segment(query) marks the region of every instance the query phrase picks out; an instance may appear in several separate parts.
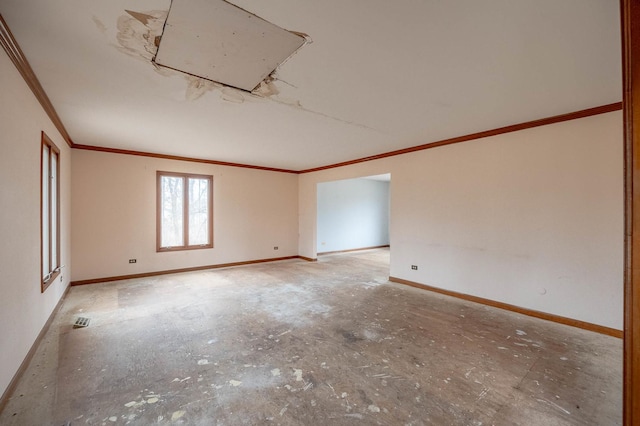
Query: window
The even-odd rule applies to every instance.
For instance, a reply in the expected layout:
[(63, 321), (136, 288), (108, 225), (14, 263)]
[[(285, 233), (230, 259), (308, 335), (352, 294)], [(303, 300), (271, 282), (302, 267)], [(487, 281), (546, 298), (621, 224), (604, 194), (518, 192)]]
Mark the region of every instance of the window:
[(213, 180), (212, 176), (157, 171), (157, 251), (168, 251), (207, 248), (213, 248), (213, 221), (212, 194)]
[(41, 169), (41, 216), (42, 220), (41, 227), (41, 260), (41, 291), (44, 292), (60, 273), (60, 249), (59, 190), (59, 181), (60, 153), (57, 147), (43, 131), (42, 134)]

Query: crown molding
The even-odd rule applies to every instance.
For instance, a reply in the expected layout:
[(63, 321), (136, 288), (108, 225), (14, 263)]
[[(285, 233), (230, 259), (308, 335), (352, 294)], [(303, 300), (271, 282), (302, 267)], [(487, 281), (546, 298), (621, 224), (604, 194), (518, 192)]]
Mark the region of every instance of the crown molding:
[(293, 170), (276, 168), (254, 165), (221, 161), (201, 158), (186, 157), (180, 156), (156, 153), (140, 151), (120, 149), (96, 146), (77, 144), (73, 144), (73, 149), (94, 151), (119, 154), (157, 158), (191, 162), (208, 164), (244, 168), (285, 173), (299, 174), (299, 172)]
[(438, 147), (453, 144), (471, 141), (492, 136), (553, 124), (620, 110), (622, 109), (622, 102), (614, 103), (554, 116), (507, 126), (489, 130), (456, 137), (397, 150), (375, 155), (319, 167), (302, 170), (299, 173), (303, 174), (361, 163), (404, 154)]
[(40, 83), (29, 63), (13, 35), (2, 15), (0, 13), (0, 43), (11, 60), (51, 120), (70, 148), (74, 145), (66, 129), (46, 93)]

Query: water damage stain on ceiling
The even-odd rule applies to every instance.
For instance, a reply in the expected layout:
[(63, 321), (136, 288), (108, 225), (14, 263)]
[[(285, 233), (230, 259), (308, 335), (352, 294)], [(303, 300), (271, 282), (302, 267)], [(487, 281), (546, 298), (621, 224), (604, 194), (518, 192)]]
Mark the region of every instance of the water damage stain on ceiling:
[[(186, 100), (195, 100), (210, 91), (217, 90), (223, 100), (235, 103), (241, 103), (248, 99), (265, 99), (281, 93), (274, 83), (277, 79), (277, 68), (306, 43), (311, 43), (310, 37), (303, 33), (287, 31), (223, 0), (212, 1), (200, 0), (194, 5), (192, 0), (187, 3), (180, 0), (173, 0), (170, 10), (135, 11), (129, 10), (117, 19), (117, 48), (128, 55), (153, 64), (155, 71), (164, 76), (183, 75), (187, 82)], [(302, 107), (297, 100), (285, 99), (273, 99), (288, 106)]]
[(257, 16), (223, 0), (173, 0), (170, 9), (156, 56), (154, 61), (160, 65), (251, 92), (282, 63), (305, 44), (305, 38), (281, 28)]

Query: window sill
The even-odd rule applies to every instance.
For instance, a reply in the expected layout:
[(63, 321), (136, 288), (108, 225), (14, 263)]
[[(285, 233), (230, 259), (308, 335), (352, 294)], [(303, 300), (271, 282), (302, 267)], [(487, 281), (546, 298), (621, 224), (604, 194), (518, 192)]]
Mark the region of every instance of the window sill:
[(209, 249), (213, 248), (213, 244), (209, 244), (205, 245), (191, 246), (183, 247), (185, 246), (175, 247), (161, 247), (157, 248), (156, 252), (166, 252), (183, 251), (192, 250)]
[(51, 272), (49, 279), (47, 280), (42, 280), (41, 285), (41, 293), (44, 293), (49, 286), (57, 279), (60, 274), (60, 268), (59, 268), (52, 273)]

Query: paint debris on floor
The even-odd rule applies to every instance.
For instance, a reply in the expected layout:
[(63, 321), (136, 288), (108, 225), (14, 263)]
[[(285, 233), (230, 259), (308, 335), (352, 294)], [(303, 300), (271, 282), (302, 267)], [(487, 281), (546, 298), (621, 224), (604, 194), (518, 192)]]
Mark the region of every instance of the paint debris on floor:
[[(388, 248), (322, 257), (314, 263), (297, 260), (73, 287), (0, 417), (1, 425), (51, 424), (132, 425), (169, 424), (214, 425), (262, 424), (286, 425), (367, 424), (396, 425), (494, 425), (511, 424), (542, 425), (621, 425), (622, 340), (387, 282), (389, 263)], [(89, 327), (72, 328), (77, 316), (92, 318)]]

